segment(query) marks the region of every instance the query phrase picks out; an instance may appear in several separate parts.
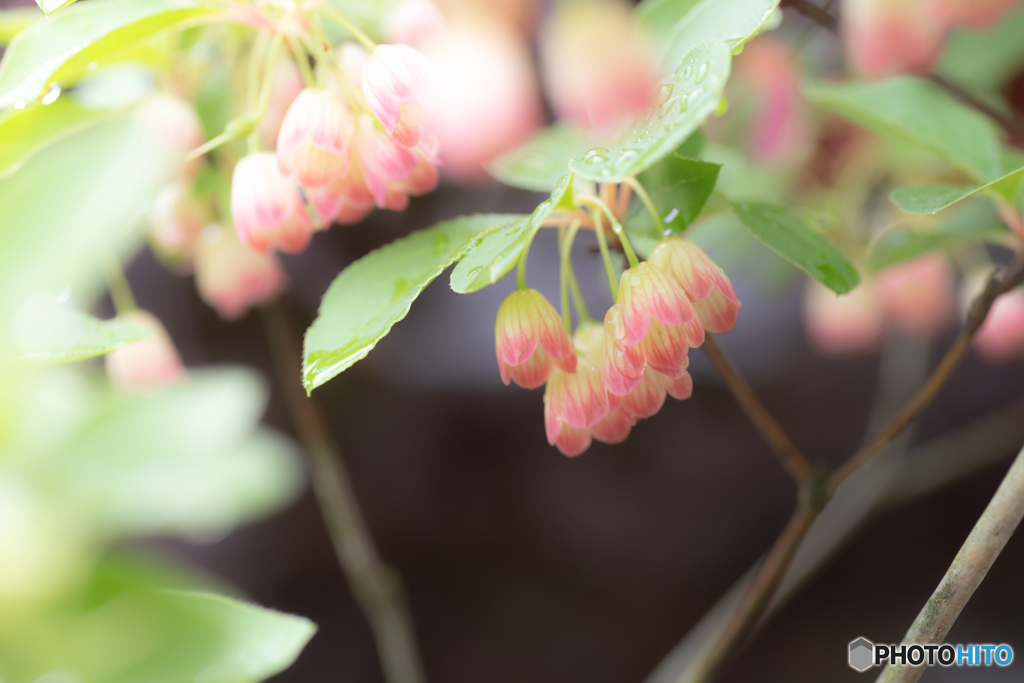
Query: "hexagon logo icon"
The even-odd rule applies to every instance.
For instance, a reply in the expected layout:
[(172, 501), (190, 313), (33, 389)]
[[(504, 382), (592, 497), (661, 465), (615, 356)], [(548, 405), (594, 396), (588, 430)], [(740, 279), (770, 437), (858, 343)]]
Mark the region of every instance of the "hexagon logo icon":
[(848, 663), (850, 667), (859, 672), (865, 671), (873, 666), (874, 652), (874, 644), (863, 637), (860, 637), (849, 643)]

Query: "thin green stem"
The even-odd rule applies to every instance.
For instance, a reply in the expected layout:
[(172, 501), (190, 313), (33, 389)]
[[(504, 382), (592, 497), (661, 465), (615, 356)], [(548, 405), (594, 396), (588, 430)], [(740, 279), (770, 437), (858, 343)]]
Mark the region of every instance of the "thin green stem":
[[(561, 259), (561, 270), (572, 296), (576, 308), (578, 321), (582, 323), (590, 323), (594, 322), (589, 313), (579, 287), (571, 261), (571, 250), (577, 232), (580, 226), (578, 221), (568, 228), (564, 240), (560, 241)], [(569, 317), (566, 313), (565, 320), (567, 330), (572, 331), (568, 321)], [(568, 306), (563, 292), (563, 307), (567, 312)]]
[(622, 182), (632, 188), (644, 204), (655, 223), (657, 227), (659, 234), (663, 233), (665, 228), (663, 220), (659, 214), (648, 194), (641, 184), (633, 177), (630, 177), (622, 181)]
[(638, 259), (621, 225), (607, 204), (600, 199), (590, 195), (576, 195), (575, 200), (577, 204), (582, 203), (590, 205), (601, 210), (607, 217), (611, 224), (613, 231), (619, 239), (631, 267), (636, 267), (639, 263)]
[(595, 323), (595, 320), (590, 316), (580, 290), (580, 288), (573, 269), (570, 263), (568, 271), (570, 290), (572, 294), (580, 323)]
[(335, 10), (321, 3), (317, 10), (318, 13), (336, 22), (346, 30), (366, 49), (371, 53), (376, 47), (376, 43), (341, 14)]
[(288, 42), (306, 87), (311, 88), (315, 88), (317, 84), (316, 79), (309, 64), (308, 55), (304, 49), (293, 37), (289, 37)]
[(528, 253), (534, 239), (540, 227), (536, 226), (528, 237), (522, 251), (518, 262), (517, 275), (517, 286), (520, 290), (525, 288), (525, 272)]
[(116, 257), (111, 257), (106, 275), (108, 290), (117, 315), (124, 315), (136, 311), (137, 307), (130, 285), (122, 268)]
[(312, 23), (317, 35), (315, 40), (307, 34), (302, 34), (301, 38), (304, 44), (317, 61), (320, 66), (326, 68), (332, 73), (342, 92), (350, 109), (355, 112), (367, 110), (360, 90), (327, 47), (326, 39), (318, 19)]
[(595, 229), (600, 251), (605, 267), (613, 300), (617, 300), (617, 293), (618, 285), (614, 267), (611, 258), (604, 231), (603, 220), (600, 214), (596, 214), (593, 216), (595, 224)]
[(575, 221), (568, 229), (559, 227), (559, 245), (561, 261), (560, 275), (561, 295), (561, 300), (563, 323), (567, 332), (571, 334), (571, 313), (569, 309), (569, 270), (571, 266), (571, 247), (580, 226), (579, 221)]

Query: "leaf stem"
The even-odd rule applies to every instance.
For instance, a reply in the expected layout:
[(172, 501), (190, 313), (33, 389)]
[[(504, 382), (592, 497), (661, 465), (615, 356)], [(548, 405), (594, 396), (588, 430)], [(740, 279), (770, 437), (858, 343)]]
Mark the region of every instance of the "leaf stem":
[(116, 257), (111, 257), (106, 273), (107, 285), (114, 308), (119, 317), (137, 310), (137, 305), (129, 283), (123, 269)]
[(664, 223), (653, 202), (644, 188), (634, 177), (629, 177), (622, 181), (626, 186), (631, 187), (640, 198), (654, 221), (658, 231), (659, 235), (663, 235), (665, 230)]
[(351, 34), (367, 51), (372, 53), (377, 44), (340, 13), (328, 6), (322, 1), (316, 11), (322, 15), (336, 22)]
[(413, 625), (404, 600), (399, 576), (382, 562), (358, 505), (351, 481), (315, 402), (304, 394), (294, 372), (299, 355), (294, 332), (286, 312), (279, 303), (262, 310), (265, 330), (295, 429), (304, 446), (314, 491), (340, 565), (373, 631), (385, 678), (388, 683), (422, 683), (425, 679), (415, 639)]

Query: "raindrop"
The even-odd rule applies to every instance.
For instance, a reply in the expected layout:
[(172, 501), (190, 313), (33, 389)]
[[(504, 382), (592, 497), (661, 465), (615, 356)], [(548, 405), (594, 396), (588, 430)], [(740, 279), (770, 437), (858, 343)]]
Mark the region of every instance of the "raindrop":
[(468, 271), (468, 277), (474, 277), (480, 274), (483, 270), (483, 266), (475, 266)]
[(26, 104), (24, 101), (19, 101), (14, 105), (14, 109), (17, 110), (21, 110), (25, 108)]
[(693, 66), (688, 64), (685, 68), (683, 74), (683, 79), (689, 79), (693, 72)]
[(709, 64), (705, 62), (698, 69), (696, 77), (695, 82), (699, 84), (704, 80), (708, 73), (709, 69)]
[(659, 117), (663, 118), (676, 111), (682, 98), (675, 96), (662, 103), (659, 109)]
[(658, 103), (663, 104), (669, 99), (672, 94), (673, 88), (673, 84), (668, 84), (663, 86), (662, 86), (658, 92)]
[(47, 93), (42, 99), (42, 104), (47, 105), (51, 104), (58, 99), (61, 93), (61, 89), (59, 85), (54, 82)]
[(585, 154), (583, 158), (584, 163), (590, 164), (597, 163), (602, 163), (608, 160), (604, 155), (608, 150), (606, 148), (598, 147), (592, 149)]

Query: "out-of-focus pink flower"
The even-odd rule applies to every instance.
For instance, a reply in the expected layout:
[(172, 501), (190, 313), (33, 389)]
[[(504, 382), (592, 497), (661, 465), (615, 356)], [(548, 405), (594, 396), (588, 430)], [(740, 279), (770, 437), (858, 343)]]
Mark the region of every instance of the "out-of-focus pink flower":
[(827, 356), (840, 356), (875, 352), (881, 345), (884, 334), (884, 322), (881, 310), (870, 283), (865, 282), (847, 294), (839, 296), (816, 281), (809, 280), (805, 291), (803, 313), (805, 328), (812, 346), (820, 353)]
[(289, 108), (281, 127), (277, 147), (277, 155), (282, 174), (295, 177), (303, 187), (314, 188), (322, 187), (334, 179), (345, 176), (348, 171), (348, 149), (354, 130), (353, 119), (340, 95), (333, 90), (308, 88), (302, 91)]
[(993, 24), (1000, 18), (1020, 5), (1020, 0), (934, 0), (937, 6), (937, 10), (944, 19), (952, 26), (965, 25), (976, 28), (984, 28)]
[(164, 327), (156, 317), (147, 311), (138, 310), (121, 316), (122, 320), (143, 328), (153, 331), (153, 335), (127, 345), (107, 355), (105, 361), (108, 377), (113, 385), (123, 391), (138, 393), (146, 393), (154, 391), (163, 386), (184, 380), (186, 372), (178, 354)]
[(408, 44), (377, 45), (362, 72), (362, 90), (369, 108), (396, 142), (405, 147), (416, 147), (426, 129), (431, 128), (425, 102), (436, 88), (437, 76), (436, 69), (424, 55)]
[(277, 256), (270, 252), (257, 251), (239, 241), (234, 233), (214, 223), (205, 228), (196, 245), (195, 266), (196, 285), (202, 299), (216, 310), (221, 317), (227, 320), (240, 319), (251, 307), (268, 303), (277, 298), (287, 285), (287, 278)]
[(384, 31), (387, 42), (417, 46), (423, 38), (443, 29), (446, 25), (445, 18), (440, 9), (432, 0), (403, 0), (386, 15)]
[(973, 344), (979, 356), (989, 364), (1000, 364), (1016, 357), (1024, 356), (1024, 290), (1016, 288), (996, 299), (985, 321), (974, 337)]
[(208, 203), (201, 201), (194, 196), (189, 186), (179, 182), (164, 187), (156, 195), (149, 216), (149, 233), (151, 244), (159, 256), (173, 262), (187, 265), (192, 259), (195, 243), (201, 231), (212, 219), (212, 212)]
[(945, 329), (953, 320), (955, 307), (953, 273), (948, 261), (943, 255), (931, 254), (907, 261), (885, 269), (874, 277), (874, 287), (884, 316), (908, 336), (919, 339), (928, 339)]
[[(201, 123), (193, 107), (188, 103), (176, 97), (161, 93), (151, 97), (138, 106), (133, 117), (154, 139), (158, 140), (171, 155), (183, 157), (204, 142), (204, 136)], [(195, 159), (182, 166), (182, 172), (188, 176), (194, 175), (202, 165), (202, 159)]]
[(865, 78), (882, 78), (901, 73), (923, 73), (929, 71), (940, 54), (948, 27), (948, 23), (934, 0), (843, 0), (840, 24), (848, 62), (856, 74)]
[(1016, 236), (1019, 240), (1024, 241), (1024, 217), (1011, 204), (1001, 197), (997, 198), (997, 210), (1000, 217)]
[(268, 153), (251, 154), (240, 160), (234, 170), (231, 198), (231, 211), (239, 239), (260, 251), (266, 251), (272, 247), (291, 253), (301, 252), (309, 243), (313, 227), (298, 187), (280, 173), (276, 155)]
[(275, 66), (272, 75), (270, 98), (267, 112), (261, 120), (258, 126), (258, 132), (265, 147), (272, 148), (276, 145), (285, 116), (292, 104), (304, 87), (302, 77), (296, 65), (290, 59), (280, 59)]
[(812, 152), (813, 142), (806, 103), (800, 89), (802, 74), (794, 51), (788, 43), (766, 36), (761, 36), (748, 43), (741, 54), (735, 58), (730, 88), (740, 98), (748, 99), (753, 106), (752, 117), (747, 128), (746, 148), (749, 155), (758, 162), (774, 164), (795, 162), (805, 159)]
[(569, 373), (556, 366), (551, 369), (544, 396), (546, 434), (550, 444), (557, 446), (562, 453), (570, 457), (578, 455), (588, 448), (591, 441), (590, 428), (599, 423), (609, 413), (608, 399), (601, 380), (600, 365), (604, 339), (604, 330), (599, 326), (589, 325), (580, 328), (573, 337), (578, 355), (575, 372)]
[(353, 225), (358, 223), (375, 208), (373, 200), (364, 188), (353, 189), (354, 179), (350, 176), (335, 179), (323, 187), (307, 190), (307, 196), (315, 211), (321, 227), (327, 228), (333, 221), (344, 225)]
[(554, 108), (559, 117), (590, 130), (606, 131), (628, 118), (645, 111), (653, 104), (658, 80), (655, 64), (646, 42), (638, 33), (630, 10), (625, 3), (608, 0), (600, 2), (576, 2), (559, 4), (541, 33), (540, 42), (544, 81)]
[(495, 331), (497, 361), (503, 382), (507, 385), (512, 381), (525, 388), (532, 389), (541, 386), (547, 380), (553, 364), (565, 373), (575, 373), (578, 358), (572, 340), (564, 328), (562, 319), (552, 306), (538, 291), (526, 288), (517, 290), (507, 297), (499, 309), (496, 322)]
[(445, 175), (459, 181), (471, 181), (485, 177), (484, 166), (500, 154), (524, 142), (543, 122), (543, 112), (528, 47), (522, 37), (496, 23), (476, 19), (452, 22), (446, 30), (428, 36), (420, 47), (444, 76), (436, 97), (434, 123), (440, 142), (440, 157)]
[(397, 143), (389, 136), (375, 127), (372, 120), (367, 116), (360, 116), (357, 120), (353, 145), (354, 163), (351, 168), (353, 192), (360, 186), (364, 187), (379, 208), (386, 208), (387, 204), (386, 199), (389, 181), (407, 179), (417, 167), (417, 157), (412, 151)]
[(690, 240), (679, 237), (670, 237), (661, 242), (651, 253), (649, 262), (667, 274), (680, 286), (694, 306), (704, 327), (712, 333), (722, 334), (731, 331), (736, 323), (741, 305), (727, 276), (702, 249)]

